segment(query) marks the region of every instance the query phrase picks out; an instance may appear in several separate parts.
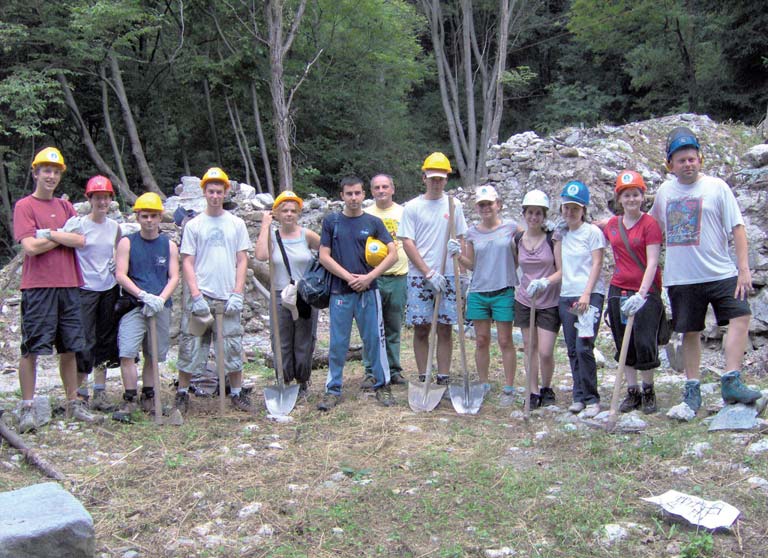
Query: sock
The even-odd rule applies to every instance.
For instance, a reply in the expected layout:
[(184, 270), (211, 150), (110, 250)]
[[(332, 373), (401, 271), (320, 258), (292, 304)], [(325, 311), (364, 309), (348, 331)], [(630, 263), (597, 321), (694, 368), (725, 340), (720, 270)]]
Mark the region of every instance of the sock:
[(146, 399), (150, 399), (154, 397), (154, 387), (150, 386), (145, 386), (147, 387), (142, 387), (142, 393)]
[(700, 384), (700, 380), (696, 379), (689, 379), (691, 380), (686, 380), (686, 385), (691, 385), (691, 386)]
[(185, 394), (188, 393), (188, 388), (177, 387), (177, 393), (181, 394)]
[(508, 395), (514, 393), (514, 387), (509, 385), (505, 385), (503, 388), (503, 393)]
[(123, 397), (124, 400), (129, 401), (135, 400), (138, 394), (137, 389), (132, 389), (134, 390), (125, 390)]
[(231, 387), (230, 390), (230, 396), (233, 397), (238, 397), (241, 392), (241, 388), (237, 388)]
[(106, 387), (106, 385), (104, 384), (98, 384), (94, 383), (93, 388), (94, 392), (99, 391), (105, 391)]
[(87, 398), (89, 395), (88, 387), (84, 386), (83, 387), (79, 387), (77, 390), (77, 394), (83, 398)]
[(653, 390), (654, 386), (654, 385), (655, 384), (651, 383), (642, 382), (642, 386), (643, 390)]

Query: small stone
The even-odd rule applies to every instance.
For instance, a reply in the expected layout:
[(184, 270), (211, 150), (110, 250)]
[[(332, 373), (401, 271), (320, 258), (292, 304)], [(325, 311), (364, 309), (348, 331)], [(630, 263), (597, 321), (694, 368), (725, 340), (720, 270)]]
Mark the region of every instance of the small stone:
[(335, 536), (343, 536), (344, 532), (343, 528), (335, 527), (333, 528), (332, 529), (332, 534)]
[(639, 432), (644, 430), (648, 427), (647, 423), (634, 413), (630, 413), (622, 416), (619, 420), (617, 425), (617, 429), (622, 432)]
[(694, 411), (685, 403), (681, 403), (676, 405), (669, 409), (666, 415), (668, 418), (675, 419), (688, 422), (694, 419), (696, 415)]
[(257, 530), (257, 535), (265, 537), (271, 537), (273, 536), (275, 531), (274, 530), (273, 526), (269, 524), (264, 524)]
[(262, 503), (258, 502), (254, 502), (247, 505), (240, 509), (238, 513), (238, 518), (243, 518), (248, 517), (257, 513), (262, 509)]
[(756, 489), (768, 489), (768, 480), (764, 479), (765, 478), (759, 477), (754, 476), (747, 479), (747, 482), (751, 488)]
[(402, 428), (407, 432), (421, 432), (422, 430), (421, 428), (415, 425), (406, 425)]
[(709, 431), (728, 430), (748, 430), (754, 428), (758, 412), (755, 406), (752, 405), (748, 406), (738, 402), (737, 404), (725, 405), (712, 420), (708, 429)]
[(288, 415), (278, 415), (268, 414), (266, 418), (272, 422), (281, 423), (290, 423), (294, 421), (293, 417)]
[(247, 425), (243, 427), (243, 431), (246, 433), (257, 431), (261, 428), (258, 424), (253, 424), (253, 423)]
[(596, 541), (603, 546), (611, 546), (616, 543), (628, 538), (629, 532), (622, 526), (618, 524), (605, 524), (601, 530), (595, 533)]
[(563, 431), (568, 432), (573, 432), (578, 430), (578, 428), (576, 424), (572, 423), (566, 423), (561, 426)]
[(138, 552), (134, 550), (128, 550), (122, 554), (122, 558), (137, 558), (140, 556), (139, 552)]
[(276, 450), (282, 450), (284, 449), (282, 445), (280, 443), (276, 442), (271, 442), (273, 443), (268, 444), (267, 448), (269, 449)]
[(670, 471), (673, 475), (677, 475), (679, 476), (687, 474), (690, 470), (690, 467), (685, 466), (682, 466), (678, 467), (673, 467)]
[(212, 522), (206, 522), (206, 523), (196, 526), (191, 529), (191, 532), (198, 536), (203, 537), (207, 536), (210, 532), (213, 526)]
[(338, 471), (334, 473), (330, 476), (330, 480), (337, 482), (342, 481), (346, 478), (346, 474), (342, 471)]
[(700, 459), (704, 456), (704, 453), (711, 450), (711, 445), (707, 442), (700, 442), (694, 444), (687, 449), (685, 453), (687, 455), (693, 456)]
[(498, 549), (488, 549), (484, 550), (484, 554), (486, 558), (502, 558), (506, 556), (513, 556), (517, 553), (514, 549), (505, 546)]
[(768, 438), (764, 438), (754, 443), (747, 448), (747, 452), (751, 454), (758, 454), (768, 452)]

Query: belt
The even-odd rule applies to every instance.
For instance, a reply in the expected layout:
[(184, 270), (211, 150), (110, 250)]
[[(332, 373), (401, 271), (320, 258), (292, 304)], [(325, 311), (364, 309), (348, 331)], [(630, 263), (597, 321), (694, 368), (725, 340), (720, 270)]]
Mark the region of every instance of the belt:
[(513, 287), (506, 287), (501, 289), (493, 291), (486, 292), (482, 292), (478, 293), (484, 296), (491, 297), (503, 294), (511, 289), (513, 289)]

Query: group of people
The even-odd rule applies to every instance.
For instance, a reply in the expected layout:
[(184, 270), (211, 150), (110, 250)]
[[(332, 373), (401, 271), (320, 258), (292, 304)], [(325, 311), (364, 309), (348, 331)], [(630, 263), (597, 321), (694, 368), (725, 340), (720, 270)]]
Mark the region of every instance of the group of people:
[[(273, 291), (280, 304), (272, 330), (279, 329), (284, 380), (308, 392), (319, 311), (296, 296), (296, 286), (318, 251), (320, 264), (331, 273), (329, 367), (319, 411), (329, 411), (339, 403), (353, 319), (363, 342), (365, 376), (362, 384), (385, 407), (394, 403), (389, 385), (406, 383), (400, 359), (402, 321), (413, 326), (413, 351), (420, 381), (427, 373), (430, 331), (435, 326), (436, 382), (449, 383), (458, 289), (466, 289), (466, 319), (472, 321), (476, 335), (475, 367), (489, 392), (490, 346), (494, 321), (504, 374), (500, 405), (513, 404), (516, 366), (513, 326), (522, 328), (532, 409), (557, 402), (552, 385), (555, 340), (562, 326), (573, 380), (572, 412), (595, 417), (600, 409), (594, 345), (604, 308), (618, 351), (629, 334), (626, 362), (627, 393), (620, 410), (656, 411), (653, 372), (659, 365), (657, 334), (666, 316), (660, 290), (667, 286), (674, 330), (682, 334), (686, 380), (683, 401), (696, 412), (700, 406), (700, 336), (710, 304), (720, 325), (728, 325), (722, 393), (725, 402), (754, 403), (761, 394), (741, 383), (740, 374), (751, 314), (747, 298), (752, 289), (744, 223), (735, 198), (725, 181), (702, 174), (701, 146), (692, 130), (676, 127), (667, 139), (666, 160), (671, 177), (660, 186), (649, 213), (642, 212), (647, 184), (631, 169), (620, 172), (614, 190), (619, 214), (603, 222), (588, 223), (589, 188), (579, 180), (566, 183), (560, 195), (560, 224), (554, 228), (548, 218), (550, 199), (542, 190), (530, 190), (521, 202), (524, 227), (501, 218), (502, 200), (490, 184), (477, 187), (474, 202), (480, 221), (468, 228), (462, 204), (444, 193), (451, 167), (447, 156), (436, 151), (421, 166), (425, 192), (403, 206), (395, 202), (393, 177), (380, 173), (369, 181), (374, 203), (364, 209), (365, 185), (357, 176), (340, 180), (342, 211), (325, 216), (320, 235), (298, 224), (304, 201), (292, 191), (282, 192), (263, 216), (254, 256), (274, 267)], [(37, 355), (58, 353), (68, 417), (94, 421), (91, 410), (107, 410), (104, 367), (119, 362), (124, 386), (123, 401), (112, 417), (127, 421), (136, 409), (154, 409), (153, 364), (164, 360), (168, 347), (172, 295), (179, 282), (179, 253), (184, 284), (175, 409), (188, 411), (190, 377), (207, 364), (213, 333), (209, 326), (213, 312), (223, 321), (223, 357), (233, 407), (250, 412), (253, 404), (242, 388), (242, 313), (250, 241), (244, 222), (223, 208), (230, 183), (222, 168), (210, 168), (200, 181), (207, 208), (184, 225), (180, 250), (160, 229), (163, 202), (155, 192), (141, 195), (133, 206), (140, 230), (122, 238), (117, 223), (106, 216), (115, 193), (108, 178), (95, 176), (85, 186), (91, 212), (79, 218), (69, 202), (53, 196), (67, 165), (57, 148), (40, 150), (32, 164), (35, 191), (15, 204), (13, 233), (23, 249), (20, 431), (35, 429), (33, 409)], [(612, 248), (616, 266), (607, 293), (601, 274), (606, 244)], [(152, 320), (157, 332), (158, 355), (151, 354), (146, 337)], [(141, 395), (136, 364), (143, 343), (144, 355)], [(86, 379), (94, 371), (93, 393), (89, 410)], [(727, 256), (730, 235), (736, 250), (736, 264)], [(662, 280), (660, 256), (663, 243), (667, 252)]]

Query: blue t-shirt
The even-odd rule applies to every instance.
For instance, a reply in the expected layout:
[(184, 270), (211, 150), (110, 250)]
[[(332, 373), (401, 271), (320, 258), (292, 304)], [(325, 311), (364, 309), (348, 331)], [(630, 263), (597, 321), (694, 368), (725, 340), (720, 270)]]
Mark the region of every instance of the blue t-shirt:
[[(348, 217), (339, 212), (325, 217), (322, 224), (321, 245), (330, 248), (331, 254), (334, 260), (350, 273), (363, 275), (369, 273), (373, 268), (365, 261), (365, 246), (368, 237), (373, 237), (386, 244), (393, 242), (392, 238), (381, 219), (366, 213), (353, 217)], [(332, 278), (331, 289), (332, 294), (346, 294), (354, 292), (345, 281), (333, 274)], [(369, 288), (374, 289), (378, 286), (374, 280)]]
[[(141, 289), (151, 294), (158, 295), (163, 291), (168, 282), (168, 275), (170, 260), (170, 238), (166, 235), (161, 233), (157, 238), (149, 240), (142, 237), (139, 232), (128, 235), (130, 242), (128, 277)], [(172, 296), (165, 303), (165, 307), (170, 308), (172, 304)]]

